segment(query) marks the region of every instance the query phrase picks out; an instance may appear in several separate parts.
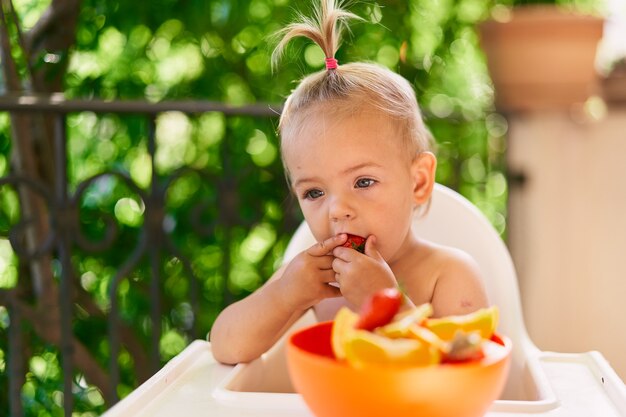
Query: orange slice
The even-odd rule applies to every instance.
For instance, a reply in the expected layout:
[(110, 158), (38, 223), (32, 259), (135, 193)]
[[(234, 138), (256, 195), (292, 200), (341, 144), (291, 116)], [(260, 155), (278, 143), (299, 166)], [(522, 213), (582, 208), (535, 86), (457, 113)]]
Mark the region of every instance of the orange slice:
[(376, 329), (376, 333), (392, 338), (409, 337), (410, 329), (412, 326), (420, 324), (433, 313), (432, 304), (426, 303), (409, 310), (398, 314), (391, 323)]
[(465, 315), (449, 316), (440, 318), (428, 319), (425, 321), (424, 326), (433, 332), (440, 338), (446, 341), (452, 340), (456, 332), (460, 330), (467, 333), (475, 331), (479, 332), (482, 338), (489, 340), (493, 334), (498, 324), (498, 311), (497, 306), (487, 307)]
[(440, 352), (444, 352), (448, 350), (448, 346), (447, 342), (443, 341), (439, 336), (427, 328), (422, 326), (416, 325), (410, 326), (408, 337), (413, 338), (423, 343), (431, 346), (435, 348)]
[(415, 339), (407, 339), (403, 338), (395, 339), (391, 339), (368, 331), (360, 330), (356, 330), (345, 342), (344, 346), (346, 358), (349, 364), (357, 368), (364, 368), (372, 365), (383, 366), (403, 367), (410, 366), (423, 366), (440, 363), (440, 355), (438, 350), (431, 346), (423, 343)]
[(355, 313), (346, 307), (342, 307), (336, 314), (331, 332), (331, 345), (336, 358), (342, 360), (346, 357), (344, 349), (345, 340), (351, 337), (353, 332), (355, 332), (355, 326), (359, 318), (358, 314)]

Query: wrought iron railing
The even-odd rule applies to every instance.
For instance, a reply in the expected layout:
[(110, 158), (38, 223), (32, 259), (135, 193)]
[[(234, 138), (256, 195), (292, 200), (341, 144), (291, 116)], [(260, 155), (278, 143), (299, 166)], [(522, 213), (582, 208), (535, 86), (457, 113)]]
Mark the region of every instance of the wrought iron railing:
[[(229, 117), (247, 116), (262, 118), (273, 118), (278, 114), (277, 107), (264, 104), (236, 107), (204, 101), (165, 102), (81, 100), (66, 100), (62, 95), (42, 96), (6, 96), (0, 98), (0, 112), (9, 112), (14, 117), (30, 118), (45, 117), (54, 121), (53, 155), (42, 155), (54, 160), (55, 178), (44, 181), (21, 174), (9, 173), (0, 179), (0, 187), (10, 186), (21, 196), (28, 194), (43, 202), (46, 234), (39, 240), (26, 236), (38, 220), (24, 215), (7, 232), (13, 249), (22, 267), (27, 265), (54, 268), (51, 262), (43, 263), (42, 258), (51, 257), (59, 267), (55, 273), (58, 284), (58, 299), (60, 330), (57, 340), (62, 359), (63, 379), (63, 408), (66, 416), (71, 416), (74, 406), (73, 387), (76, 375), (76, 356), (81, 354), (73, 329), (76, 314), (75, 307), (77, 274), (73, 259), (76, 253), (94, 253), (115, 245), (119, 229), (111, 213), (103, 213), (104, 233), (97, 242), (82, 233), (80, 222), (81, 201), (89, 188), (106, 177), (114, 177), (139, 197), (145, 208), (138, 243), (119, 266), (108, 287), (110, 306), (108, 310), (108, 343), (110, 351), (108, 386), (103, 394), (109, 405), (118, 400), (117, 388), (120, 381), (119, 357), (124, 324), (120, 322), (118, 294), (120, 283), (146, 258), (151, 277), (149, 288), (151, 332), (149, 362), (152, 373), (160, 368), (159, 341), (161, 337), (162, 293), (161, 265), (164, 253), (177, 258), (190, 282), (189, 296), (193, 319), (200, 314), (199, 281), (191, 261), (178, 247), (167, 230), (166, 195), (172, 182), (192, 171), (206, 180), (218, 183), (219, 197), (210, 202), (200, 201), (196, 202), (191, 221), (198, 232), (216, 233), (214, 229), (202, 221), (201, 211), (212, 204), (217, 218), (209, 221), (234, 224), (238, 220), (232, 216), (238, 191), (228, 181), (235, 173), (225, 164), (219, 177), (205, 171), (184, 167), (163, 178), (158, 175), (155, 163), (157, 148), (155, 137), (157, 115), (166, 112), (181, 112), (189, 115), (217, 112)], [(81, 181), (72, 187), (68, 186), (67, 114), (89, 112), (100, 114), (132, 114), (144, 117), (147, 128), (147, 150), (151, 163), (151, 179), (148, 187), (139, 186), (126, 171), (115, 169), (106, 170)], [(5, 306), (9, 315), (7, 364), (9, 412), (14, 416), (24, 415), (21, 393), (24, 381), (25, 347), (22, 342), (22, 318), (26, 311), (19, 305), (17, 289), (4, 289), (0, 294), (0, 304)], [(289, 236), (299, 221), (295, 210), (287, 210), (285, 218), (281, 221), (282, 234)], [(223, 271), (225, 275), (224, 292), (228, 293), (229, 258), (225, 255)], [(199, 337), (195, 321), (188, 330), (190, 338)], [(234, 294), (225, 294), (225, 304), (233, 300)], [(289, 199), (288, 187), (284, 187), (284, 200)]]

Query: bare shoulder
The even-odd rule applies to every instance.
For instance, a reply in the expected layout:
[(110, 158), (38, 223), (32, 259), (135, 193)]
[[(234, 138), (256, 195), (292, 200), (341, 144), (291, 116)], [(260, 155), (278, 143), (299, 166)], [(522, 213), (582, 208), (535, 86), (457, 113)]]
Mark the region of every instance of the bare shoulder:
[(466, 252), (460, 249), (447, 246), (437, 245), (438, 256), (441, 257), (441, 263), (442, 267), (441, 272), (443, 276), (452, 275), (468, 275), (476, 277), (480, 277), (480, 267), (473, 257)]
[(431, 276), (436, 279), (443, 275), (454, 275), (458, 273), (465, 274), (475, 274), (480, 275), (478, 265), (474, 259), (468, 254), (462, 250), (448, 246), (438, 244), (424, 240), (420, 240), (415, 254), (412, 258), (414, 261), (412, 268), (420, 272), (421, 276)]
[(489, 306), (479, 265), (468, 253), (456, 248), (425, 242), (424, 245), (428, 248), (429, 262), (436, 266), (434, 273), (431, 300), (435, 316), (440, 316), (469, 313), (483, 307)]

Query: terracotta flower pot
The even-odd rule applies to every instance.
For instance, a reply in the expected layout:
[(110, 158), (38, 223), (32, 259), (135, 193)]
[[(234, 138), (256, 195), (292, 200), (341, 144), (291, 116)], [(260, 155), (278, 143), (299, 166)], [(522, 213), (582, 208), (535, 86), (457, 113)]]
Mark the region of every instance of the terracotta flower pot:
[(496, 107), (502, 111), (516, 111), (566, 108), (575, 103), (584, 101), (597, 89), (597, 75), (595, 67), (595, 59), (597, 46), (602, 36), (603, 19), (591, 16), (570, 13), (553, 6), (526, 6), (514, 8), (509, 21), (501, 22), (491, 20), (482, 23), (479, 27), (482, 47), (486, 55), (489, 72), (495, 87)]

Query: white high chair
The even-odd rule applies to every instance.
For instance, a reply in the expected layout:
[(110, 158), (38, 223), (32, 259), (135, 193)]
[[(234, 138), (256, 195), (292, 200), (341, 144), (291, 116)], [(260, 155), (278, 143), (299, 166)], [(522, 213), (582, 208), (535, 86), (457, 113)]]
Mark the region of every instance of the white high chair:
[[(500, 312), (499, 332), (511, 338), (514, 346), (510, 375), (502, 397), (492, 405), (486, 417), (525, 416), (626, 417), (626, 387), (601, 354), (597, 352), (570, 354), (540, 351), (531, 341), (524, 326), (515, 270), (508, 250), (493, 227), (477, 208), (457, 193), (441, 185), (436, 185), (433, 193), (432, 204), (426, 217), (414, 219), (414, 230), (420, 237), (464, 250), (474, 257), (481, 268), (490, 302), (499, 306)], [(251, 363), (232, 366), (221, 365), (212, 358), (209, 342), (195, 341), (149, 380), (106, 413), (105, 417), (126, 416), (202, 416), (312, 416), (298, 393), (293, 393), (286, 369), (283, 346), (286, 335), (270, 351)], [(303, 223), (293, 236), (285, 254), (285, 262), (314, 243), (307, 225)], [(309, 312), (291, 330), (314, 322), (313, 314)]]

